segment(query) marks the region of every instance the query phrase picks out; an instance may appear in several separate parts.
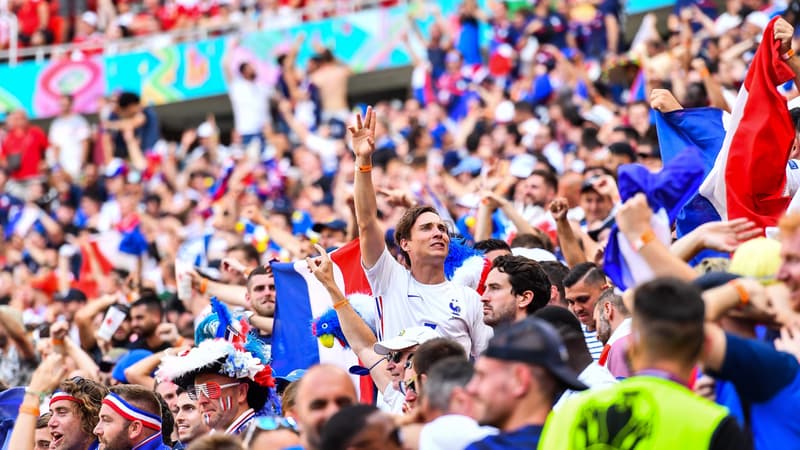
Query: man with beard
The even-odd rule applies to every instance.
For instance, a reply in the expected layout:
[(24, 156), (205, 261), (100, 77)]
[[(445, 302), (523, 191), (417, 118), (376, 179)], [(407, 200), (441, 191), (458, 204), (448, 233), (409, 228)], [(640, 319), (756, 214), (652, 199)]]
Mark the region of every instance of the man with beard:
[(597, 333), (597, 339), (604, 344), (603, 350), (598, 363), (607, 368), (616, 378), (625, 378), (631, 375), (626, 360), (631, 321), (631, 315), (620, 296), (616, 294), (611, 290), (607, 290), (600, 297), (595, 308), (595, 314)]
[(498, 328), (487, 349), (475, 362), (475, 373), (466, 387), (467, 393), (475, 400), (478, 420), (481, 425), (489, 425), (501, 430), (498, 435), (487, 437), (470, 445), (467, 450), (475, 450), (487, 448), (520, 449), (536, 448), (545, 422), (558, 396), (567, 388), (577, 391), (587, 389), (569, 365), (567, 350), (559, 334), (550, 324), (537, 317), (529, 317), (505, 327)]
[(163, 340), (157, 330), (162, 321), (163, 313), (163, 307), (160, 300), (154, 295), (143, 295), (140, 299), (136, 301), (131, 305), (130, 314), (132, 331), (137, 335), (137, 340), (131, 345), (130, 349), (147, 349), (154, 353), (159, 352), (171, 347), (170, 343)]
[(275, 283), (273, 274), (270, 266), (259, 266), (251, 271), (247, 279), (247, 291), (245, 298), (247, 304), (254, 314), (250, 319), (251, 324), (259, 331), (258, 336), (261, 341), (268, 345), (271, 344), (271, 337), (274, 321), (275, 301)]
[(551, 286), (548, 277), (537, 262), (521, 256), (502, 255), (496, 258), (493, 263), (493, 267), (486, 277), (485, 289), (481, 299), (483, 305), (484, 323), (493, 328), (523, 319), (549, 303)]
[(609, 287), (605, 274), (593, 263), (586, 262), (574, 266), (564, 279), (565, 291), (568, 308), (581, 322), (587, 346), (595, 361), (599, 360), (603, 346), (601, 342), (597, 340), (594, 317), (595, 306), (602, 293)]
[(526, 179), (518, 184), (516, 188), (522, 190), (516, 198), (515, 206), (529, 224), (537, 224), (547, 220), (547, 206), (555, 199), (558, 187), (558, 180), (552, 173), (544, 170), (535, 170)]
[(97, 437), (103, 450), (171, 450), (162, 441), (161, 427), (162, 423), (161, 412), (161, 406), (154, 392), (141, 386), (135, 385), (121, 385), (113, 388), (109, 394), (103, 399), (99, 414), (99, 420), (93, 431)]
[(198, 406), (197, 401), (191, 399), (188, 392), (181, 388), (178, 388), (177, 409), (175, 413), (175, 422), (179, 443), (174, 448), (183, 448), (199, 437), (208, 434), (209, 429)]

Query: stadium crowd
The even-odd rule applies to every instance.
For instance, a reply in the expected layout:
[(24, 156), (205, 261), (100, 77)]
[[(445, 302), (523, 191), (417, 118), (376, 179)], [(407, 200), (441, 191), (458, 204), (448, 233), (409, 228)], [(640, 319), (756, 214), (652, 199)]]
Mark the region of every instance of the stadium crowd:
[[(18, 25), (18, 44), (22, 47), (33, 47), (54, 44), (79, 44), (94, 51), (90, 53), (102, 52), (104, 48), (122, 38), (133, 37), (147, 37), (168, 32), (206, 29), (218, 33), (246, 27), (251, 30), (260, 29), (279, 29), (292, 26), (306, 21), (313, 21), (374, 7), (390, 7), (398, 4), (398, 0), (366, 1), (314, 0), (219, 0), (171, 0), (165, 1), (87, 0), (14, 0), (4, 5), (0, 12), (12, 13)], [(8, 22), (3, 20), (2, 45), (4, 49), (10, 44)]]
[[(346, 85), (351, 71), (330, 49), (320, 48), (304, 68), (296, 64), (299, 42), (278, 58), (279, 77), (268, 81), (253, 63), (223, 61), (234, 120), (230, 134), (220, 131), (213, 116), (185, 130), (178, 143), (163, 139), (156, 111), (131, 92), (118, 93), (104, 106), (95, 125), (73, 111), (69, 94), (47, 132), (29, 122), (24, 110), (7, 114), (0, 150), (0, 221), (4, 234), (0, 254), (0, 439), (3, 449), (380, 449), (609, 448), (800, 449), (800, 427), (792, 414), (800, 396), (800, 223), (798, 145), (800, 60), (795, 54), (795, 6), (764, 0), (727, 0), (722, 11), (705, 1), (679, 1), (662, 28), (648, 15), (631, 43), (622, 38), (620, 2), (490, 2), (486, 8), (465, 0), (453, 18), (429, 9), (435, 20), (424, 33), (411, 20), (403, 39), (414, 65), (408, 97), (351, 108)], [(126, 15), (145, 32), (191, 25), (252, 6), (224, 1), (172, 16), (166, 13), (182, 4), (117, 2), (106, 32)], [(16, 12), (57, 8), (60, 18), (76, 17), (75, 40), (95, 33), (103, 2), (95, 5), (22, 0)], [(281, 358), (302, 358), (307, 338), (320, 342), (317, 363), (280, 372)], [(363, 277), (372, 296), (359, 300), (343, 278)], [(260, 1), (256, 9), (264, 14), (303, 3)], [(308, 285), (309, 298), (285, 297), (285, 286)], [(38, 12), (30, 44), (46, 43), (41, 18)], [(292, 321), (297, 309), (312, 315)], [(481, 25), (492, 30), (484, 43)]]

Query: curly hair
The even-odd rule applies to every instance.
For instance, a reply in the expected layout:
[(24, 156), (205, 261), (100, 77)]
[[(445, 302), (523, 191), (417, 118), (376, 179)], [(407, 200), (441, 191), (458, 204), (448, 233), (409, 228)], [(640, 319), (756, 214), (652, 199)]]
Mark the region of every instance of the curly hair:
[(93, 431), (99, 420), (99, 413), (103, 399), (109, 392), (105, 386), (91, 380), (79, 377), (75, 377), (71, 379), (62, 381), (58, 389), (78, 399), (77, 408), (81, 423), (81, 431), (89, 435), (93, 435)]

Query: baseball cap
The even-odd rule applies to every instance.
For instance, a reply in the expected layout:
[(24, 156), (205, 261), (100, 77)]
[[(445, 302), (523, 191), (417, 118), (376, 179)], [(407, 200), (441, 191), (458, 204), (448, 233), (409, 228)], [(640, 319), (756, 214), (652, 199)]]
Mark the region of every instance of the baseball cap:
[(512, 176), (523, 179), (528, 178), (534, 170), (537, 163), (537, 158), (534, 156), (526, 153), (515, 156), (511, 161), (509, 168), (509, 172)]
[(62, 295), (60, 294), (56, 296), (56, 300), (64, 302), (77, 301), (83, 301), (83, 302), (87, 301), (87, 297), (80, 289), (70, 288), (66, 293)]
[(285, 376), (281, 376), (275, 377), (276, 389), (279, 393), (284, 391), (289, 384), (298, 380), (303, 377), (306, 371), (305, 369), (295, 369), (289, 373)]
[(481, 159), (476, 157), (468, 156), (461, 160), (456, 167), (451, 170), (451, 176), (458, 176), (464, 173), (469, 173), (474, 176), (478, 175), (482, 169), (483, 163)]
[(513, 255), (517, 256), (521, 256), (534, 261), (540, 262), (553, 261), (558, 261), (554, 254), (544, 249), (538, 248), (530, 248), (516, 247), (511, 250)]
[(568, 365), (568, 355), (567, 350), (558, 332), (552, 325), (537, 317), (527, 317), (526, 319), (516, 322), (507, 327), (495, 330), (495, 334), (482, 356), (500, 360), (518, 362), (540, 366), (548, 370), (557, 380), (570, 389), (575, 390), (584, 390), (588, 387), (578, 379), (576, 374)]
[(317, 233), (319, 233), (325, 229), (330, 229), (336, 231), (347, 231), (347, 223), (340, 219), (335, 219), (327, 222), (320, 222), (316, 223), (312, 226), (312, 230)]
[(406, 349), (418, 345), (435, 338), (441, 337), (441, 335), (428, 326), (415, 326), (404, 329), (398, 336), (378, 342), (374, 346), (374, 351), (380, 355), (386, 355), (392, 352)]

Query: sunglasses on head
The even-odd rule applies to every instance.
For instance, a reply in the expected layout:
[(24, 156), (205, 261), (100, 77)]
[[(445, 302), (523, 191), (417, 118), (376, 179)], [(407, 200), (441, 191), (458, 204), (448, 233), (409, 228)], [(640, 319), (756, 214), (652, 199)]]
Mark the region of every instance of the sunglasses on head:
[(298, 425), (294, 419), (280, 416), (260, 416), (252, 419), (249, 425), (244, 439), (245, 447), (249, 448), (251, 442), (255, 434), (256, 430), (264, 431), (289, 430), (295, 433), (299, 433)]
[(195, 401), (198, 400), (201, 394), (208, 398), (210, 400), (215, 400), (221, 398), (222, 389), (239, 385), (239, 383), (231, 383), (220, 385), (215, 382), (207, 382), (209, 383), (196, 384), (188, 389), (187, 393), (190, 399)]

